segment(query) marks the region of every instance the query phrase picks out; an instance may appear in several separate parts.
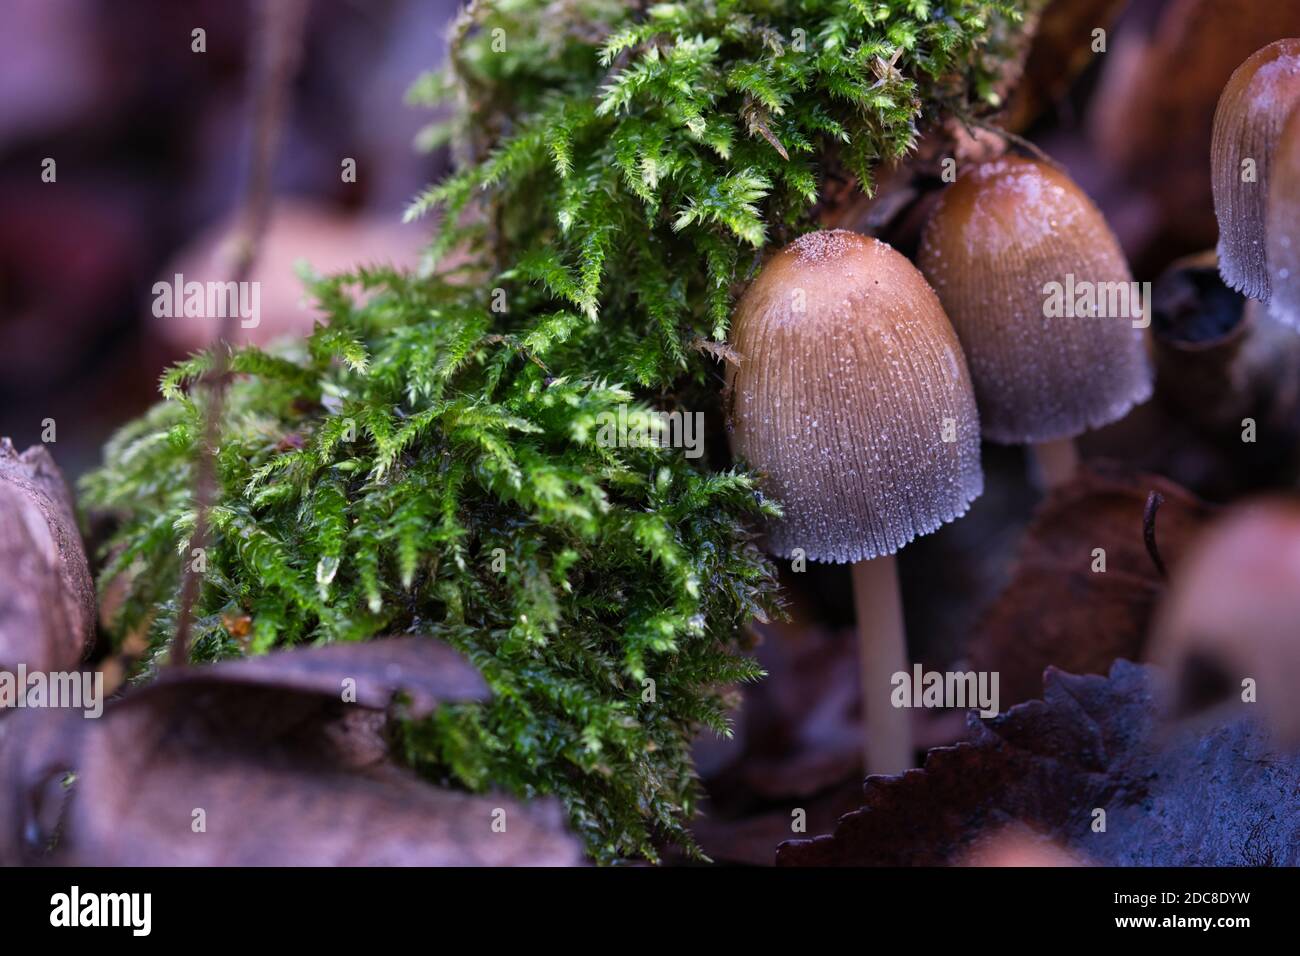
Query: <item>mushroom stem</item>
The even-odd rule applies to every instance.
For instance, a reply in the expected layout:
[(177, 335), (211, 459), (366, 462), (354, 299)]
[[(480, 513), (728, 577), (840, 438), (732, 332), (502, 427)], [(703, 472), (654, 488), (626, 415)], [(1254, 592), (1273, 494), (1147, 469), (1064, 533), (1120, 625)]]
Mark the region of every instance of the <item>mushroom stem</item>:
[(908, 710), (892, 706), (893, 675), (900, 672), (909, 674), (902, 609), (895, 558), (893, 554), (853, 563), (852, 568), (853, 590), (857, 622), (863, 703), (866, 770), (868, 774), (894, 774), (910, 768), (914, 765), (911, 722)]
[(1068, 438), (1031, 444), (1035, 472), (1038, 484), (1045, 490), (1049, 491), (1067, 482), (1073, 478), (1078, 468), (1079, 458), (1074, 440)]

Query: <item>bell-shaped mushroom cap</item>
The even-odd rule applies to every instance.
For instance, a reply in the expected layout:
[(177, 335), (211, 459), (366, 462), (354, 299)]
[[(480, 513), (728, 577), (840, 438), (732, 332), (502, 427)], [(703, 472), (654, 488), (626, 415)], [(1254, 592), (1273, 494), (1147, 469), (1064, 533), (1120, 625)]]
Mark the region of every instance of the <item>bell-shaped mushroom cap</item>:
[[(969, 362), (985, 438), (1007, 444), (1037, 443), (1069, 438), (1117, 420), (1152, 394), (1152, 375), (1142, 330), (1144, 305), (1118, 243), (1098, 209), (1069, 177), (1045, 163), (1009, 156), (967, 170), (943, 194), (924, 230), (918, 265), (936, 291), (957, 332)], [(1093, 303), (1098, 315), (1079, 314)]]
[(1245, 678), (1253, 679), (1258, 701), (1276, 732), (1287, 742), (1300, 743), (1300, 566), (1300, 501), (1268, 498), (1237, 505), (1205, 530), (1173, 570), (1170, 586), (1156, 614), (1149, 657), (1170, 669), (1181, 709), (1188, 710), (1214, 703), (1221, 695), (1240, 700)]
[(1224, 89), (1216, 109), (1211, 150), (1213, 196), (1220, 232), (1218, 247), (1221, 274), (1229, 286), (1252, 298), (1269, 301), (1269, 280), (1266, 262), (1266, 212), (1274, 151), (1291, 108), (1300, 100), (1300, 39), (1282, 39), (1268, 45), (1249, 57), (1232, 75)]
[(1270, 315), (1283, 324), (1300, 329), (1300, 103), (1291, 110), (1270, 165), (1269, 195), (1266, 213), (1266, 250), (1270, 297), (1268, 305)]
[(810, 561), (853, 562), (894, 553), (914, 538), (962, 515), (983, 489), (977, 411), (961, 348), (936, 296), (910, 262), (885, 243), (840, 230), (806, 234), (771, 259), (737, 305), (730, 339), (742, 362), (727, 374), (732, 396), (732, 448), (737, 455), (763, 475), (763, 489), (781, 503), (785, 516), (770, 525), (767, 544), (773, 554), (790, 558), (799, 548)]

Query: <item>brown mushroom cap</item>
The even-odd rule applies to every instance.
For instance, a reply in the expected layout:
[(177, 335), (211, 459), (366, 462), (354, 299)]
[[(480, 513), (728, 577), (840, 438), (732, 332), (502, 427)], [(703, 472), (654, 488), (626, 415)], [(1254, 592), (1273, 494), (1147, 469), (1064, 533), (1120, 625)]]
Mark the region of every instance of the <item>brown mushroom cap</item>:
[(1186, 706), (1197, 691), (1188, 678), (1213, 674), (1223, 679), (1221, 689), (1239, 697), (1243, 677), (1255, 680), (1259, 702), (1280, 738), (1289, 743), (1300, 742), (1300, 634), (1300, 502), (1289, 498), (1265, 498), (1236, 505), (1204, 531), (1176, 567), (1155, 619), (1150, 657), (1171, 669)]
[[(1228, 285), (1250, 297), (1268, 301), (1271, 292), (1266, 264), (1265, 217), (1273, 155), (1289, 112), (1300, 99), (1300, 39), (1282, 39), (1268, 45), (1249, 57), (1232, 75), (1224, 89), (1215, 114), (1211, 154), (1214, 203), (1220, 231), (1218, 247), (1221, 274)], [(1254, 160), (1254, 180), (1243, 181), (1243, 160)]]
[(1100, 212), (1069, 177), (1045, 163), (1009, 156), (967, 170), (943, 194), (925, 228), (918, 261), (952, 321), (969, 361), (985, 438), (1006, 444), (1035, 443), (1068, 438), (1117, 420), (1152, 394), (1152, 377), (1142, 329), (1134, 327), (1133, 307), (1122, 317), (1047, 317), (1048, 283), (1089, 282), (1102, 291), (1132, 280), (1124, 255)]
[(739, 368), (727, 370), (732, 395), (733, 452), (763, 474), (764, 489), (782, 504), (785, 516), (769, 527), (768, 547), (776, 556), (791, 557), (797, 548), (814, 561), (854, 562), (893, 553), (912, 540), (962, 515), (983, 489), (976, 407), (963, 352), (936, 296), (909, 261), (884, 243), (844, 230), (806, 234), (772, 258), (736, 306), (730, 341), (741, 357)]
[(1270, 315), (1281, 323), (1300, 330), (1300, 103), (1290, 113), (1271, 161), (1268, 205), (1266, 212), (1266, 253), (1270, 294), (1268, 305)]

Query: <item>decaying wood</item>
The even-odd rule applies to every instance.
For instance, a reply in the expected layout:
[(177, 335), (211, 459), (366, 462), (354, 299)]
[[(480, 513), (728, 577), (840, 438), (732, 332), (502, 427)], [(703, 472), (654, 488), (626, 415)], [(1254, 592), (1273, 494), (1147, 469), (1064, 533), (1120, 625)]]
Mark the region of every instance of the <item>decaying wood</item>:
[(1244, 299), (1222, 283), (1213, 250), (1175, 261), (1154, 285), (1152, 334), (1160, 401), (1181, 420), (1204, 432), (1222, 436), (1224, 441), (1237, 446), (1244, 420), (1251, 417), (1266, 434), (1300, 439), (1300, 335), (1270, 319), (1258, 303)]

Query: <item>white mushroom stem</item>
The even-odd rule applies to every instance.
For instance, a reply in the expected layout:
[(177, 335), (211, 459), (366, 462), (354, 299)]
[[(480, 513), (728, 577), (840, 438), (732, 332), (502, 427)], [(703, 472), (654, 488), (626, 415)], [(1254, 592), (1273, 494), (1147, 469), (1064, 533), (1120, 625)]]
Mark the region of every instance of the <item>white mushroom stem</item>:
[(858, 635), (866, 753), (866, 773), (896, 774), (913, 766), (913, 750), (910, 711), (892, 705), (893, 675), (900, 672), (909, 674), (902, 609), (895, 558), (889, 555), (854, 563), (851, 567)]
[(1039, 443), (1031, 445), (1037, 482), (1045, 490), (1051, 490), (1067, 482), (1073, 478), (1078, 468), (1079, 458), (1074, 440), (1069, 438)]

